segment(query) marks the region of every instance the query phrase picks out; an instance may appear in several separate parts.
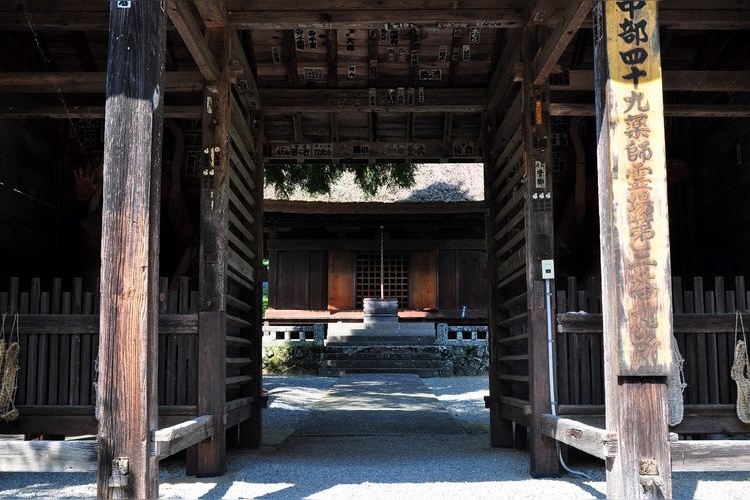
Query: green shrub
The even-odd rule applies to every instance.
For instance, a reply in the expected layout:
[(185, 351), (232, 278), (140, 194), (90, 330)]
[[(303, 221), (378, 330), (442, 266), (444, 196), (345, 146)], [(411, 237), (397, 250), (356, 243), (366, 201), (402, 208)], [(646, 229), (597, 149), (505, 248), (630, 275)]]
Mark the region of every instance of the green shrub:
[(306, 374), (317, 375), (324, 351), (324, 347), (318, 345), (308, 344), (279, 344), (281, 345), (264, 346), (263, 369), (265, 373), (274, 374)]

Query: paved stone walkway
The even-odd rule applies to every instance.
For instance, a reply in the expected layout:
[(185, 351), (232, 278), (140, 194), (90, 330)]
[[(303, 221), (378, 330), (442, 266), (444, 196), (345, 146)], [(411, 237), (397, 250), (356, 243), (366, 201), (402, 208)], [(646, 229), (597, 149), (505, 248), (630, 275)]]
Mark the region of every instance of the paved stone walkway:
[(464, 434), (463, 430), (450, 415), (448, 411), (416, 375), (369, 374), (344, 376), (329, 390), (328, 394), (314, 405), (312, 413), (299, 424), (294, 434), (296, 436), (359, 436), (382, 435), (426, 435)]

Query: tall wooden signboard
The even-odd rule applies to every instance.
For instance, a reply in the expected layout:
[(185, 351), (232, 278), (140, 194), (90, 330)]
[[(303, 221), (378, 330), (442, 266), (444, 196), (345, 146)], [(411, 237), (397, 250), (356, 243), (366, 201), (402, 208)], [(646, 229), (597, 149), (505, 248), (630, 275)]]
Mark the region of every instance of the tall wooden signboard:
[(671, 367), (671, 318), (670, 271), (661, 68), (656, 1), (606, 1), (596, 4), (593, 11), (598, 145), (598, 171), (603, 305), (607, 428), (619, 434), (619, 454), (608, 465), (608, 496), (618, 498), (671, 497), (671, 469), (668, 443), (666, 377)]

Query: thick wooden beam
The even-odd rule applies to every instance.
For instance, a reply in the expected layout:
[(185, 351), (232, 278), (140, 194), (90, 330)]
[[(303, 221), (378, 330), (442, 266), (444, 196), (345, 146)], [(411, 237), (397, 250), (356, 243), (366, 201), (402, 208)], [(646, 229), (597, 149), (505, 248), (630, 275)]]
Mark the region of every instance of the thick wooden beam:
[(484, 206), (483, 202), (452, 202), (448, 204), (440, 202), (421, 202), (417, 204), (405, 202), (338, 202), (333, 206), (327, 202), (305, 202), (281, 200), (265, 200), (265, 213), (305, 214), (378, 214), (382, 215), (389, 214), (482, 214)]
[(607, 463), (607, 497), (622, 498), (672, 497), (671, 468), (667, 416), (667, 376), (671, 367), (671, 291), (661, 67), (656, 2), (600, 2), (593, 9), (598, 143), (598, 170), (604, 349), (606, 428), (617, 433), (620, 445), (618, 455)]
[(534, 59), (534, 85), (540, 85), (547, 79), (549, 75), (554, 69), (559, 59), (587, 16), (591, 9), (592, 2), (589, 0), (583, 1), (575, 0), (571, 0), (560, 18), (557, 26), (546, 40), (544, 45)]
[[(458, 10), (451, 3), (447, 9), (444, 2), (421, 3), (422, 8), (404, 8), (402, 4), (380, 4), (375, 8), (371, 2), (349, 2), (344, 6), (319, 1), (312, 5), (274, 2), (270, 1), (246, 3), (243, 7), (228, 14), (226, 21), (239, 29), (293, 29), (297, 27), (315, 27), (321, 29), (368, 28), (382, 28), (385, 22), (415, 24), (423, 27), (447, 25), (454, 23), (480, 24), (487, 27), (510, 28), (521, 28), (527, 23), (552, 25), (557, 19), (556, 13), (546, 11), (541, 19), (531, 18), (521, 2), (510, 7), (496, 7), (497, 3), (480, 0), (464, 1)], [(693, 3), (683, 5), (679, 2), (666, 2), (660, 9), (661, 25), (668, 28), (690, 30), (734, 30), (750, 28), (750, 9), (732, 0), (715, 0), (704, 5)], [(34, 10), (33, 4), (31, 12), (35, 28), (42, 31), (63, 30), (106, 31), (108, 27), (108, 18), (105, 11), (62, 11)], [(28, 31), (28, 15), (12, 8), (0, 11), (0, 30)], [(224, 26), (224, 22), (213, 0), (194, 0), (195, 5), (208, 28)]]
[(104, 498), (123, 496), (149, 498), (158, 496), (158, 462), (149, 449), (150, 433), (157, 428), (157, 369), (158, 273), (162, 123), (166, 26), (166, 15), (158, 2), (136, 2), (123, 9), (111, 3), (104, 143), (104, 177), (102, 227), (101, 295), (98, 404), (99, 416), (97, 497)]
[(529, 7), (527, 15), (528, 20), (528, 24), (532, 25), (545, 24), (549, 23), (552, 18), (553, 18), (556, 7), (554, 0), (533, 0)]
[[(750, 106), (737, 104), (727, 105), (695, 104), (676, 104), (666, 103), (664, 112), (665, 116), (678, 117), (711, 118), (746, 118), (750, 117)], [(593, 103), (552, 103), (550, 106), (550, 111), (553, 116), (595, 116), (595, 107)]]
[[(105, 90), (106, 72), (0, 72), (0, 92), (27, 93), (103, 93)], [(194, 93), (202, 91), (204, 84), (203, 78), (200, 73), (192, 71), (165, 72), (165, 93)]]
[[(673, 332), (687, 334), (730, 333), (734, 331), (734, 324), (735, 316), (733, 312), (725, 314), (673, 314)], [(557, 315), (558, 323), (558, 332), (574, 334), (583, 333), (602, 333), (602, 314), (586, 314), (566, 313)], [(743, 321), (750, 323), (750, 314), (743, 314)]]
[(676, 472), (697, 472), (720, 471), (731, 472), (750, 471), (750, 441), (744, 440), (710, 440), (708, 441), (678, 441), (670, 443), (672, 470)]
[(447, 113), (452, 112), (463, 113), (482, 112), (486, 105), (484, 91), (473, 89), (460, 89), (425, 89), (425, 102), (421, 104), (406, 105), (388, 104), (385, 90), (376, 90), (376, 103), (370, 104), (368, 89), (262, 89), (261, 94), (265, 115), (287, 114), (298, 112), (364, 112), (413, 113)]
[[(350, 240), (314, 239), (302, 240), (296, 243), (292, 240), (279, 239), (277, 240), (272, 239), (267, 241), (267, 247), (279, 250), (290, 250), (304, 248), (310, 250), (323, 250), (335, 248), (350, 250), (372, 250), (376, 248), (376, 243), (372, 240), (364, 240), (356, 239)], [(410, 239), (408, 240), (393, 240), (389, 242), (389, 249), (396, 251), (417, 250), (426, 248), (434, 248), (441, 245), (450, 245), (447, 247), (453, 249), (474, 250), (478, 250), (483, 248), (481, 240), (464, 240), (432, 239), (414, 240)]]
[(4, 472), (85, 472), (89, 473), (97, 471), (97, 443), (93, 441), (0, 441), (0, 469)]
[(226, 8), (223, 0), (194, 0), (193, 2), (204, 24), (208, 28), (223, 28), (226, 24)]
[[(25, 335), (89, 335), (98, 334), (100, 325), (98, 315), (69, 314), (61, 315), (38, 314), (30, 315), (20, 315), (20, 321), (22, 321), (23, 329), (20, 333), (21, 337)], [(196, 314), (165, 314), (158, 317), (159, 333), (165, 335), (194, 335), (196, 331), (197, 319)]]
[(192, 56), (200, 72), (207, 81), (214, 81), (218, 79), (219, 73), (219, 69), (216, 61), (205, 39), (195, 18), (189, 8), (187, 2), (180, 0), (167, 0), (167, 11), (172, 22), (179, 33), (188, 50)]
[(233, 12), (228, 15), (228, 23), (237, 29), (264, 30), (292, 30), (298, 27), (324, 29), (345, 29), (349, 28), (366, 29), (381, 29), (385, 23), (409, 24), (424, 27), (431, 26), (450, 26), (456, 23), (469, 23), (486, 27), (507, 28), (517, 28), (522, 26), (525, 20), (524, 9), (518, 8), (500, 8), (422, 9), (389, 9), (385, 12), (370, 5), (350, 10), (299, 10), (292, 13), (269, 6), (269, 11), (256, 8)]
[(163, 459), (213, 436), (213, 419), (211, 415), (203, 415), (172, 426), (158, 430), (153, 433), (152, 440), (155, 444), (156, 454), (159, 460)]
[[(103, 118), (105, 114), (105, 106), (72, 106), (68, 105), (67, 107), (58, 106), (44, 107), (33, 107), (25, 106), (22, 108), (0, 108), (0, 119), (84, 119)], [(164, 118), (170, 118), (189, 119), (201, 117), (201, 110), (200, 106), (164, 106)]]
[[(667, 70), (662, 73), (664, 91), (724, 92), (750, 92), (750, 71), (714, 71), (692, 70)], [(568, 82), (564, 84), (556, 84), (551, 86), (552, 91), (589, 91), (594, 90), (594, 76), (593, 71), (583, 70), (573, 70), (568, 72)]]
[(616, 433), (610, 432), (605, 429), (600, 429), (572, 419), (547, 414), (542, 416), (542, 432), (551, 438), (602, 459), (614, 458), (617, 453), (618, 442)]
[[(267, 141), (265, 147), (268, 155), (265, 160), (305, 160), (312, 161), (319, 160), (323, 161), (332, 160), (360, 160), (365, 161), (369, 159), (426, 161), (428, 159), (458, 159), (466, 161), (481, 159), (481, 149), (480, 144), (474, 143), (471, 150), (463, 149), (454, 151), (453, 144), (435, 140), (419, 141), (350, 141), (334, 143), (293, 143), (274, 141)], [(376, 130), (372, 127), (372, 134), (376, 135)]]

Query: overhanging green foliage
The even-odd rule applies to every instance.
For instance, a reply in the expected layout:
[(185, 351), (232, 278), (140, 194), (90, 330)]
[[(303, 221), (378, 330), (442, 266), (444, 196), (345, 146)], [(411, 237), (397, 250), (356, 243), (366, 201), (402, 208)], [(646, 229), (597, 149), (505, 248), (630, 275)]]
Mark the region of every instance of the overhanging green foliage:
[(312, 195), (330, 194), (332, 186), (345, 172), (353, 172), (356, 185), (367, 195), (373, 196), (383, 187), (409, 188), (414, 186), (417, 164), (397, 164), (383, 163), (381, 164), (288, 164), (282, 165), (272, 164), (266, 165), (266, 183), (274, 187), (277, 196), (281, 198), (287, 198), (298, 188)]

